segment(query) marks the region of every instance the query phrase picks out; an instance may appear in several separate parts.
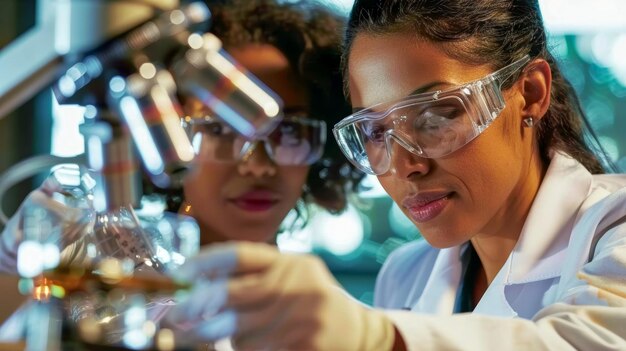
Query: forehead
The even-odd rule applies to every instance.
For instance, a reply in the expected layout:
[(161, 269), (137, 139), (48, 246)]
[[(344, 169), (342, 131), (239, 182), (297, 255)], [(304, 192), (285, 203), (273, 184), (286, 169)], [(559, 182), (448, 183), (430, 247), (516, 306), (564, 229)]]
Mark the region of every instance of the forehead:
[(417, 88), (437, 82), (441, 83), (431, 90), (441, 90), (477, 79), (489, 73), (490, 69), (486, 66), (475, 66), (467, 64), (453, 58), (444, 52), (440, 46), (419, 39), (412, 33), (399, 33), (380, 35), (361, 33), (354, 39), (349, 56), (348, 79), (351, 99), (353, 107), (366, 107), (377, 103), (396, 100), (406, 96)]
[[(283, 53), (274, 46), (267, 44), (246, 44), (238, 47), (227, 47), (226, 50), (235, 60), (255, 77), (275, 93), (283, 100), (284, 106), (284, 111), (286, 114), (295, 113), (304, 114), (308, 111), (309, 103), (309, 98), (308, 91), (302, 78), (298, 76)], [(201, 115), (209, 112), (207, 107), (205, 107), (201, 101), (192, 97), (186, 97), (185, 102), (185, 113), (193, 115)]]
[(281, 97), (284, 103), (287, 108), (307, 106), (308, 97), (306, 88), (302, 78), (297, 75), (294, 67), (292, 67), (284, 54), (274, 46), (267, 44), (248, 44), (243, 46), (227, 48), (228, 52), (236, 61), (247, 69), (256, 77)]

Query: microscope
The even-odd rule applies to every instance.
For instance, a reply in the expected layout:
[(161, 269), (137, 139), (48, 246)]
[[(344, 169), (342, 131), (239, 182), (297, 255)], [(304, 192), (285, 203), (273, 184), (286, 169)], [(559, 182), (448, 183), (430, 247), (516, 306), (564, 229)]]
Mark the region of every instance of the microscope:
[(85, 107), (84, 123), (79, 128), (85, 139), (84, 164), (61, 167), (50, 176), (62, 189), (58, 197), (64, 204), (80, 210), (80, 221), (85, 229), (70, 246), (74, 257), (81, 256), (81, 264), (64, 264), (62, 257), (68, 246), (57, 244), (64, 241), (64, 233), (57, 231), (54, 239), (49, 239), (51, 222), (44, 212), (35, 209), (26, 215), (23, 241), (17, 252), (17, 269), (33, 300), (28, 319), (37, 326), (26, 331), (26, 350), (145, 349), (173, 350), (176, 344), (172, 332), (158, 327), (151, 319), (149, 307), (157, 301), (166, 305), (176, 291), (185, 288), (174, 283), (163, 274), (193, 253), (195, 248), (172, 244), (175, 230), (198, 231), (191, 220), (175, 216), (154, 222), (152, 226), (142, 226), (134, 209), (139, 205), (142, 194), (141, 180), (143, 176), (161, 189), (177, 189), (194, 158), (194, 148), (182, 121), (185, 116), (180, 97), (190, 96), (204, 103), (211, 112), (241, 134), (250, 138), (262, 137), (272, 131), (282, 118), (282, 103), (279, 97), (234, 61), (222, 47), (220, 39), (210, 33), (210, 10), (203, 1), (153, 0), (39, 0), (40, 13), (35, 27), (0, 52), (0, 67), (10, 67), (0, 83), (0, 119), (42, 89), (51, 88), (59, 104), (77, 104)]

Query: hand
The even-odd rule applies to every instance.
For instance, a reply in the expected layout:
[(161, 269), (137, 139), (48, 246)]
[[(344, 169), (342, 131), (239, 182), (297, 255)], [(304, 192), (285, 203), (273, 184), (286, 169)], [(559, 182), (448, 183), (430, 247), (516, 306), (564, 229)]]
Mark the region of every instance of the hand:
[(30, 238), (43, 243), (50, 243), (56, 245), (61, 249), (68, 247), (61, 259), (74, 262), (78, 259), (80, 255), (85, 255), (84, 250), (69, 245), (82, 238), (93, 227), (94, 213), (90, 207), (70, 207), (54, 199), (62, 192), (60, 183), (56, 182), (54, 177), (49, 177), (40, 187), (34, 190), (25, 198), (20, 207), (7, 223), (0, 237), (0, 272), (12, 274), (17, 274), (17, 257), (18, 247), (25, 238), (25, 230), (33, 229), (36, 233), (37, 238)]
[(394, 340), (394, 326), (382, 313), (367, 308), (348, 296), (339, 286), (321, 260), (309, 255), (296, 255), (282, 254), (274, 247), (264, 244), (241, 243), (214, 245), (190, 260), (174, 273), (174, 277), (195, 283), (191, 292), (166, 317), (169, 322), (202, 341), (212, 341), (231, 336), (236, 350), (391, 350)]

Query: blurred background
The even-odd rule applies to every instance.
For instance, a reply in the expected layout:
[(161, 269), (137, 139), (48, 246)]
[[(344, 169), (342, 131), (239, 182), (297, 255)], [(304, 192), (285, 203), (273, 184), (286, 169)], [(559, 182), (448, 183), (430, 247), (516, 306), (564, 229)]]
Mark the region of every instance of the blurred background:
[[(544, 0), (540, 1), (546, 25), (549, 31), (553, 51), (560, 60), (564, 72), (579, 94), (584, 109), (609, 158), (622, 172), (626, 171), (626, 59), (626, 0)], [(281, 249), (300, 252), (313, 252), (322, 256), (336, 276), (349, 292), (365, 303), (371, 303), (375, 277), (383, 261), (393, 249), (408, 241), (419, 240), (420, 236), (416, 229), (384, 193), (374, 176), (364, 180), (363, 191), (354, 197), (348, 210), (340, 216), (333, 216), (315, 209), (307, 227), (300, 231), (282, 233), (277, 240)], [(0, 121), (0, 173), (21, 160), (33, 155), (50, 153), (60, 156), (71, 156), (84, 152), (83, 141), (77, 127), (82, 121), (83, 109), (78, 106), (60, 106), (56, 104), (50, 92), (46, 90)], [(0, 0), (0, 50), (15, 38), (36, 24), (38, 0)], [(13, 213), (26, 194), (41, 182), (42, 177), (28, 180), (11, 189), (2, 205), (7, 214)], [(347, 15), (352, 4), (350, 0), (330, 1), (326, 3)], [(11, 67), (0, 67), (0, 82), (4, 74)]]

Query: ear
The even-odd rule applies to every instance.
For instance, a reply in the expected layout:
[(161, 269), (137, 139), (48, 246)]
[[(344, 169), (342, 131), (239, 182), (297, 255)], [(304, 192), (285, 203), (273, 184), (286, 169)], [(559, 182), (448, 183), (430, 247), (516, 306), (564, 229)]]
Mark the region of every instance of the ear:
[(537, 121), (541, 120), (546, 113), (550, 105), (551, 87), (552, 76), (550, 66), (544, 59), (536, 59), (525, 68), (521, 82), (521, 90), (524, 101), (524, 106), (522, 110), (522, 118), (526, 118), (530, 117)]

